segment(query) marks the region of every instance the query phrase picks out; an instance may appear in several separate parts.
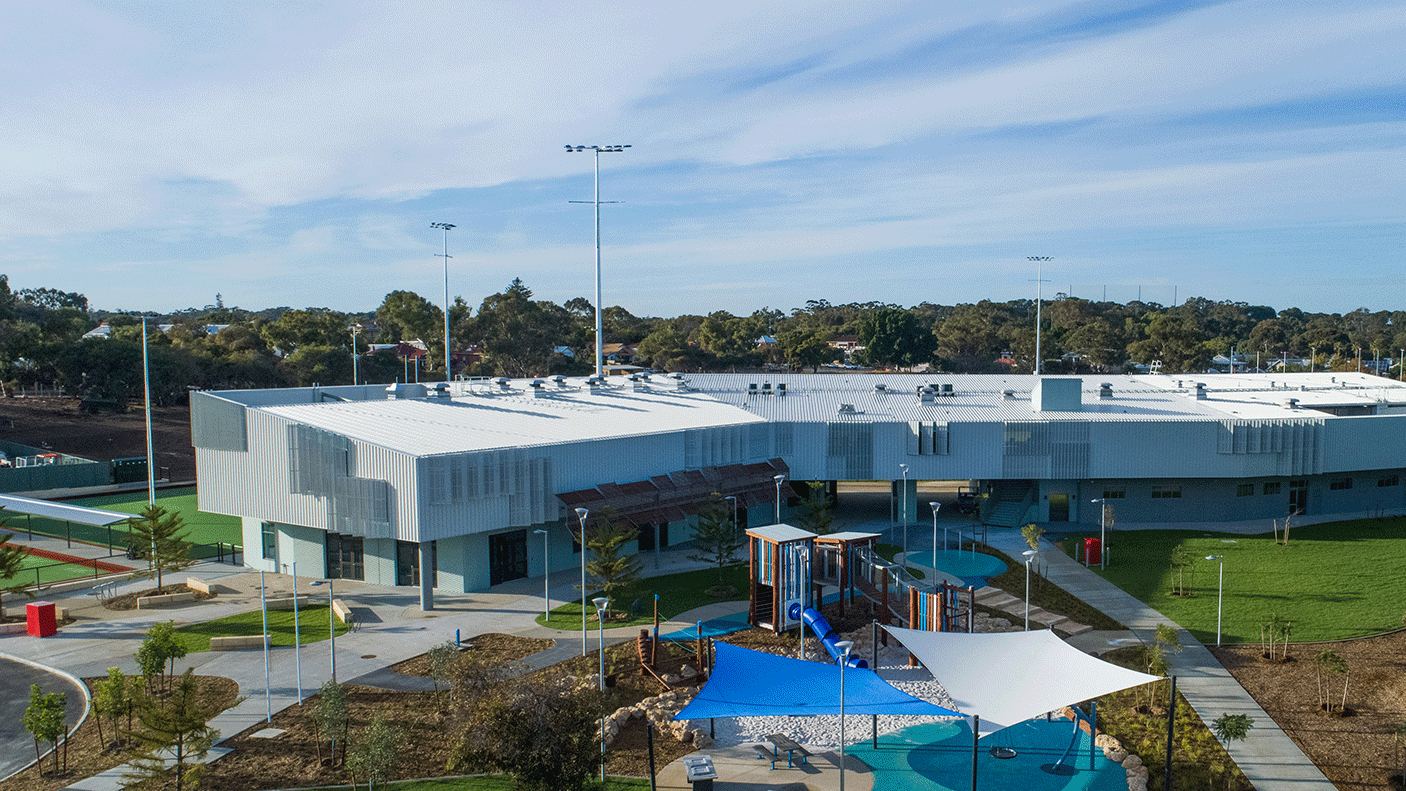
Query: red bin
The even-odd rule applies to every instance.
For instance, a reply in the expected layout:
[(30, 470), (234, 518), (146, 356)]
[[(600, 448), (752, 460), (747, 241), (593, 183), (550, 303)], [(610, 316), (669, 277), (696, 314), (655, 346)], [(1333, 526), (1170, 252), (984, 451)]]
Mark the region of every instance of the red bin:
[(51, 636), (57, 633), (56, 612), (56, 606), (53, 602), (39, 601), (27, 604), (27, 632), (30, 636), (41, 637)]
[(1094, 565), (1102, 563), (1102, 552), (1101, 541), (1099, 538), (1089, 537), (1084, 539), (1083, 550), (1084, 548), (1084, 560), (1087, 565)]

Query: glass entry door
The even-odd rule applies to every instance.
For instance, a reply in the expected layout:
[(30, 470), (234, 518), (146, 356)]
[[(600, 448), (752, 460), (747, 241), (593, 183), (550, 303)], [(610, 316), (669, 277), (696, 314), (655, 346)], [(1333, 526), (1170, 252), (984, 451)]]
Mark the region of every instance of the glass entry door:
[(1068, 493), (1051, 493), (1049, 496), (1049, 522), (1067, 522), (1069, 519), (1070, 507), (1070, 499)]
[(527, 548), (526, 529), (489, 536), (489, 551), (490, 585), (496, 585), (509, 581), (527, 577)]

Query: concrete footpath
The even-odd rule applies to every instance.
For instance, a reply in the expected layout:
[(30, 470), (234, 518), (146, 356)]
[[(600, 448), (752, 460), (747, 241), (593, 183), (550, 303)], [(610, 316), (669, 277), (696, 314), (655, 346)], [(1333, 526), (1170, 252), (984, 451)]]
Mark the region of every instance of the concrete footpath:
[[(542, 578), (502, 584), (490, 592), (436, 595), (436, 610), (421, 612), (417, 589), (376, 586), (354, 581), (337, 580), (334, 594), (352, 608), (358, 628), (335, 639), (336, 678), (343, 682), (375, 682), (387, 666), (422, 653), (459, 635), (464, 639), (489, 632), (556, 639), (556, 647), (526, 660), (529, 665), (542, 666), (582, 653), (581, 634), (539, 627), (534, 619), (544, 611)], [(67, 671), (80, 678), (102, 675), (113, 665), (128, 673), (138, 673), (133, 657), (145, 633), (154, 623), (173, 620), (177, 625), (205, 621), (255, 609), (259, 606), (258, 572), (208, 561), (172, 576), (183, 581), (188, 575), (216, 585), (218, 596), (201, 602), (158, 610), (108, 611), (86, 590), (48, 597), (71, 610), (77, 622), (43, 639), (20, 635), (0, 638), (0, 659), (20, 659)], [(229, 677), (237, 682), (246, 700), (213, 719), (211, 725), (227, 738), (266, 721), (271, 714), (298, 703), (300, 682), (303, 696), (309, 696), (334, 675), (331, 640), (303, 646), (300, 655), (292, 646), (272, 648), (266, 689), (263, 653), (257, 650), (198, 653), (176, 663), (177, 674), (192, 666), (198, 674)], [(680, 572), (706, 567), (686, 558), (691, 550), (681, 549), (644, 558), (646, 575)], [(549, 577), (549, 608), (580, 598), (579, 574), (564, 570)], [(124, 767), (118, 767), (68, 786), (89, 791), (118, 791)], [(660, 628), (663, 633), (688, 627), (719, 605), (713, 605)], [(266, 574), (270, 594), (292, 592), (292, 577)], [(635, 638), (639, 626), (604, 630), (607, 644)], [(303, 577), (297, 589), (316, 603), (326, 602), (327, 586), (311, 587)], [(586, 652), (598, 650), (598, 631), (586, 631)], [(151, 587), (151, 580), (123, 583), (122, 588)], [(722, 605), (729, 613), (745, 609), (744, 605)]]
[[(1152, 642), (1157, 624), (1169, 624), (1178, 629), (1183, 651), (1169, 656), (1170, 673), (1176, 676), (1178, 689), (1206, 723), (1224, 714), (1248, 714), (1255, 725), (1245, 740), (1226, 745), (1228, 752), (1257, 791), (1334, 791), (1335, 787), (1204, 646), (1180, 626), (1091, 571), (1053, 545), (1045, 545), (1040, 555), (1050, 581), (1130, 628), (1145, 643)], [(990, 545), (1015, 558), (1028, 548), (1017, 530), (992, 530), (988, 537)]]

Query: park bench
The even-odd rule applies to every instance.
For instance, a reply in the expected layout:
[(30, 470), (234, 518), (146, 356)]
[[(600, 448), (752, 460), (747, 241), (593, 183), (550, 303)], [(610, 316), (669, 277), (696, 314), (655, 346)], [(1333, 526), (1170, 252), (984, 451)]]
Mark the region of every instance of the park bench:
[[(263, 647), (263, 635), (222, 636), (210, 637), (210, 651), (236, 650), (246, 648)], [(269, 640), (271, 645), (271, 636)]]
[(756, 743), (753, 747), (757, 754), (758, 760), (765, 760), (769, 761), (771, 770), (775, 768), (775, 762), (778, 757), (772, 748)]
[(193, 577), (188, 577), (185, 584), (187, 588), (208, 595), (214, 595), (210, 583), (204, 581)]
[(350, 608), (341, 600), (334, 600), (332, 604), (333, 611), (340, 620), (349, 625), (351, 625), (353, 618)]
[(792, 760), (794, 756), (799, 756), (798, 763), (807, 763), (807, 758), (812, 754), (791, 738), (782, 734), (770, 734), (765, 737), (773, 746), (773, 756), (777, 756), (777, 750), (785, 750), (787, 755), (787, 764), (790, 769), (793, 765)]
[(137, 598), (137, 609), (144, 609), (193, 602), (195, 598), (195, 592), (191, 592), (142, 597)]

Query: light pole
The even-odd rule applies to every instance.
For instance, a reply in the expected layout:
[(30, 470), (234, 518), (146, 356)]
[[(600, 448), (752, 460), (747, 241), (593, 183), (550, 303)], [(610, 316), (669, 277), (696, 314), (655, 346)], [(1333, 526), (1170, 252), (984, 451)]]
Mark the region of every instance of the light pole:
[(781, 524), (781, 487), (786, 478), (786, 474), (779, 474), (774, 476), (774, 480), (776, 484), (775, 522), (775, 524)]
[(1219, 562), (1219, 575), (1218, 588), (1217, 611), (1217, 647), (1221, 647), (1222, 627), (1222, 623), (1223, 581), (1223, 555), (1206, 556), (1206, 560), (1215, 560)]
[[(595, 160), (594, 174), (594, 199), (589, 202), (594, 204), (595, 210), (595, 375), (599, 377), (603, 376), (603, 330), (601, 276), (600, 211), (599, 157), (600, 153), (619, 153), (632, 146), (626, 145), (564, 146), (567, 152), (593, 151)], [(574, 203), (585, 203), (588, 201), (570, 201)], [(606, 203), (618, 203), (618, 201), (606, 201)]]
[(1036, 360), (1034, 370), (1035, 375), (1040, 375), (1042, 371), (1041, 346), (1041, 331), (1042, 283), (1046, 281), (1042, 280), (1042, 269), (1043, 263), (1052, 260), (1052, 256), (1027, 256), (1028, 260), (1037, 263), (1037, 309), (1036, 332)]
[(903, 484), (901, 492), (900, 503), (900, 508), (902, 517), (903, 531), (903, 543), (902, 547), (904, 555), (903, 565), (907, 567), (908, 535), (908, 527), (906, 507), (907, 489), (906, 483), (909, 465), (905, 464), (900, 464)]
[(844, 791), (845, 785), (844, 767), (845, 763), (845, 675), (848, 665), (848, 660), (853, 647), (853, 641), (839, 641), (835, 643), (835, 647), (840, 653), (838, 660), (840, 671), (840, 714), (839, 745), (840, 749), (839, 782), (839, 791)]
[(1026, 569), (1025, 580), (1025, 617), (1024, 630), (1029, 632), (1030, 596), (1030, 566), (1032, 562), (1038, 554), (1038, 550), (1026, 550), (1023, 554), (1025, 558), (1025, 565)]
[[(937, 549), (936, 545), (937, 529), (937, 519), (941, 504), (934, 501), (929, 503), (933, 514), (933, 565), (934, 571), (937, 567)], [(944, 552), (946, 548), (946, 536), (944, 533)]]
[(1106, 560), (1107, 548), (1105, 544), (1106, 540), (1106, 517), (1107, 507), (1105, 498), (1092, 499), (1090, 503), (1096, 503), (1100, 504), (1100, 564), (1101, 569), (1106, 569)]
[(540, 534), (543, 536), (544, 550), (544, 618), (550, 622), (549, 589), (549, 575), (550, 571), (549, 558), (548, 531), (542, 529), (534, 530), (534, 534)]
[[(604, 658), (603, 626), (606, 609), (609, 603), (609, 599), (605, 597), (597, 597), (592, 600), (597, 607), (599, 636), (598, 641), (600, 656), (600, 663), (599, 688), (603, 693), (605, 689)], [(601, 720), (601, 780), (605, 782), (605, 719), (603, 714)]]
[(589, 511), (585, 508), (576, 508), (575, 512), (579, 518), (580, 526), (581, 580), (581, 594), (582, 610), (581, 614), (582, 624), (582, 657), (587, 654), (586, 604), (587, 600), (586, 577), (586, 548), (585, 544), (586, 532), (586, 521)]
[[(148, 497), (149, 508), (155, 508), (155, 490), (154, 485), (155, 477), (151, 405), (147, 325), (147, 315), (142, 315), (142, 324), (143, 343), (142, 350), (144, 394), (144, 409)], [(156, 543), (155, 531), (153, 530), (150, 551), (150, 563), (152, 570), (157, 572), (157, 578), (160, 582), (160, 570), (157, 566)]]
[(299, 706), (303, 706), (303, 693), (301, 671), (301, 652), (300, 623), (298, 601), (298, 578), (295, 560), (292, 564), (293, 584), (293, 601), (295, 632), (295, 657)]
[(1311, 346), (1310, 367), (1310, 373), (1313, 373), (1315, 371), (1316, 361), (1316, 346)]
[(351, 334), (352, 347), (351, 354), (353, 365), (353, 386), (359, 383), (357, 344), (357, 339), (359, 330), (359, 326), (355, 324), (348, 328)]
[(329, 588), (329, 636), (330, 646), (329, 653), (330, 659), (331, 679), (335, 684), (337, 680), (337, 674), (335, 650), (335, 620), (336, 616), (334, 607), (335, 595), (334, 579), (329, 578), (325, 580), (314, 580), (310, 582), (310, 586), (319, 586), (325, 581)]
[(431, 227), (443, 230), (444, 240), (444, 251), (441, 255), (444, 259), (444, 338), (445, 348), (446, 382), (451, 380), (450, 322), (449, 316), (450, 308), (449, 295), (448, 264), (451, 256), (447, 253), (447, 232), (457, 226), (447, 223), (432, 223)]

